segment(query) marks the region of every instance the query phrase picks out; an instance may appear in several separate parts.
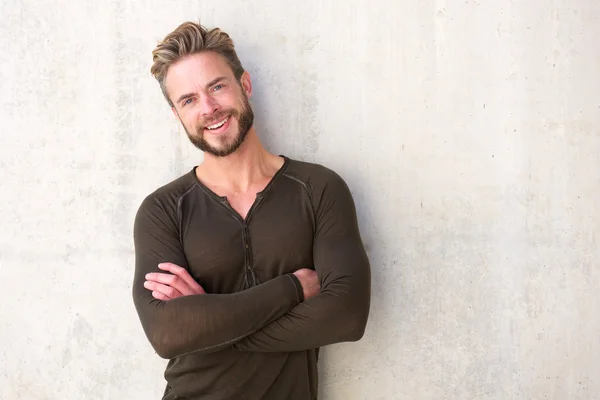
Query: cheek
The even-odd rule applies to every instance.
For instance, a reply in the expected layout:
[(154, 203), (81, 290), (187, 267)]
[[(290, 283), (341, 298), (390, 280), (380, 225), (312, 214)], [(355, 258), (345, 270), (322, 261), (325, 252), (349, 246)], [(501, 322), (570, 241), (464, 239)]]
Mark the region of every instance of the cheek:
[(189, 115), (181, 115), (181, 113), (179, 119), (181, 123), (189, 133), (193, 133), (197, 132), (198, 127), (201, 125), (201, 121), (198, 119), (194, 117), (190, 117)]
[(189, 127), (196, 128), (202, 125), (203, 120), (202, 115), (200, 112), (190, 112), (188, 116), (187, 114), (184, 119), (185, 124)]

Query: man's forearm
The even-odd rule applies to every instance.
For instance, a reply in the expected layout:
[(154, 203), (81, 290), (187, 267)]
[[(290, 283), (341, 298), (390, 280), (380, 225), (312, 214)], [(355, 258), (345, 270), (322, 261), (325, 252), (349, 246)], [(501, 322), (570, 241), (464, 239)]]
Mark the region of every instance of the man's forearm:
[(234, 349), (241, 351), (272, 352), (284, 352), (301, 351), (339, 342), (350, 341), (355, 341), (361, 338), (364, 332), (370, 308), (370, 271), (369, 264), (361, 244), (356, 250), (345, 256), (341, 252), (337, 262), (346, 262), (351, 265), (337, 270), (351, 270), (352, 274), (338, 276), (333, 280), (325, 279), (321, 293), (314, 297), (298, 305), (281, 317), (234, 344)]
[(241, 292), (229, 294), (210, 294), (186, 296), (167, 301), (154, 300), (149, 291), (144, 288), (142, 282), (135, 282), (134, 287), (134, 301), (145, 332), (155, 351), (163, 358), (172, 358), (185, 354), (197, 352), (211, 352), (224, 348), (249, 335), (283, 315), (299, 303), (301, 299), (298, 293), (298, 284), (291, 275), (284, 275), (252, 288)]

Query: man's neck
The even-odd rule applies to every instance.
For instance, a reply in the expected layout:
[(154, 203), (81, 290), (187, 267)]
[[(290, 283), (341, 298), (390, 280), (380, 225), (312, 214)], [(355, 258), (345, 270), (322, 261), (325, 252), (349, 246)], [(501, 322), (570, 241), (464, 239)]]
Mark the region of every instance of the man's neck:
[(196, 175), (204, 184), (221, 192), (232, 193), (246, 193), (251, 190), (255, 190), (255, 186), (269, 180), (283, 164), (283, 159), (268, 152), (262, 145), (253, 127), (241, 146), (233, 153), (225, 157), (218, 157), (205, 153), (203, 162), (196, 170)]

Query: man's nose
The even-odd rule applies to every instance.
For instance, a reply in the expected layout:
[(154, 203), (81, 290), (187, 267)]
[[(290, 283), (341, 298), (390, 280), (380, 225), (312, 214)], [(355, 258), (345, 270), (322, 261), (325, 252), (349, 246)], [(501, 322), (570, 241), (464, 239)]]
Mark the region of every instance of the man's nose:
[(212, 96), (202, 96), (200, 102), (201, 100), (201, 112), (203, 116), (209, 116), (218, 111), (220, 107), (219, 105)]

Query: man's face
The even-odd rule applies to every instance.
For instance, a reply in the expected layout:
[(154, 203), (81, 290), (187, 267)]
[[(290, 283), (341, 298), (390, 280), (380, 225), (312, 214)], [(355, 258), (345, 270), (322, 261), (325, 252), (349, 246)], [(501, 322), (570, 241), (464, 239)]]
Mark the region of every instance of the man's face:
[(254, 116), (248, 98), (251, 94), (251, 85), (249, 76), (245, 72), (240, 81), (236, 80), (230, 67), (222, 56), (213, 52), (205, 52), (187, 57), (172, 65), (168, 70), (165, 81), (169, 97), (174, 105), (173, 110), (179, 118), (189, 138), (194, 145), (206, 153), (219, 157), (227, 156), (239, 148), (253, 124)]

